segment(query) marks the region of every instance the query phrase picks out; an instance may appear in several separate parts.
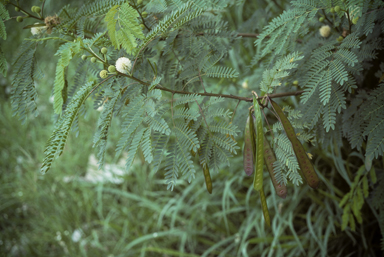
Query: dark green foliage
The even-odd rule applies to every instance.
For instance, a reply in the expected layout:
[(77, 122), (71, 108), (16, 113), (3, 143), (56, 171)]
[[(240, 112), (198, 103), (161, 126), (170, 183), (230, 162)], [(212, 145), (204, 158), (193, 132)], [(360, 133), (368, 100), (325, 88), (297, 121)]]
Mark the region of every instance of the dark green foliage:
[[(265, 94), (283, 98), (282, 110), (292, 124), (297, 138), (304, 146), (305, 154), (317, 154), (312, 163), (328, 191), (319, 197), (317, 192), (294, 190), (294, 197), (302, 198), (304, 193), (309, 192), (312, 202), (305, 211), (298, 210), (303, 220), (297, 227), (306, 227), (309, 238), (299, 238), (293, 228), (276, 218), (271, 222), (274, 233), (289, 233), (292, 245), (277, 248), (276, 253), (291, 255), (305, 255), (304, 249), (319, 242), (319, 252), (313, 251), (310, 255), (326, 255), (328, 249), (345, 254), (344, 250), (332, 244), (330, 239), (337, 231), (354, 240), (353, 230), (363, 233), (367, 219), (362, 215), (373, 194), (374, 217), (383, 217), (383, 209), (378, 196), (381, 192), (367, 173), (379, 165), (384, 152), (384, 123), (383, 70), (380, 66), (383, 55), (384, 3), (377, 0), (316, 1), (312, 0), (282, 1), (241, 1), (217, 0), (203, 1), (173, 0), (149, 0), (138, 6), (137, 1), (99, 0), (88, 2), (77, 8), (67, 5), (55, 11), (60, 19), (52, 28), (52, 34), (45, 33), (24, 41), (12, 63), (12, 106), (14, 113), (24, 121), (31, 114), (37, 114), (37, 94), (34, 82), (40, 75), (36, 51), (52, 44), (55, 48), (58, 59), (53, 87), (55, 119), (55, 128), (46, 145), (45, 156), (41, 169), (45, 174), (51, 167), (54, 159), (62, 154), (71, 130), (76, 133), (80, 131), (79, 122), (88, 112), (86, 100), (93, 100), (94, 109), (102, 109), (95, 130), (93, 146), (97, 148), (100, 169), (115, 148), (115, 158), (124, 157), (127, 172), (132, 170), (138, 158), (154, 172), (161, 172), (168, 189), (178, 190), (176, 186), (204, 176), (198, 170), (201, 166), (212, 172), (212, 183), (215, 184), (215, 174), (223, 172), (223, 167), (231, 165), (242, 141), (241, 131), (250, 105), (250, 90), (257, 91), (260, 102)], [(290, 141), (270, 106), (265, 106), (264, 133), (273, 144), (276, 160), (273, 165), (277, 182), (285, 185), (290, 182), (297, 186), (301, 184), (300, 167)], [(263, 249), (247, 251), (246, 243), (259, 243), (241, 238), (242, 250), (232, 244), (222, 251), (221, 256), (264, 254)], [(121, 134), (112, 147), (108, 145), (112, 123), (116, 121)], [(7, 39), (3, 20), (9, 19), (7, 10), (1, 5), (0, 37)], [(5, 77), (7, 70), (4, 51), (0, 51), (0, 71)], [(129, 58), (130, 62), (123, 71), (115, 62), (121, 57)], [(116, 72), (110, 72), (104, 81), (98, 74), (116, 64)], [(241, 225), (246, 238), (252, 229), (246, 227), (253, 222)], [(324, 25), (329, 26), (329, 33), (320, 35), (319, 28)], [(257, 215), (247, 207), (243, 210), (250, 219)], [(205, 251), (206, 256), (221, 246), (212, 242), (213, 247)], [(236, 226), (223, 217), (227, 231)], [(239, 176), (231, 173), (228, 184), (233, 183)], [(223, 213), (235, 211), (223, 203)], [(277, 241), (276, 236), (271, 244), (272, 255)], [(268, 195), (271, 191), (266, 186), (266, 201), (271, 201)], [(328, 225), (324, 226), (329, 216), (335, 216)], [(226, 199), (236, 200), (232, 192)], [(99, 53), (102, 48), (107, 48), (106, 54)], [(134, 241), (125, 248), (134, 248)], [(273, 211), (280, 212), (276, 203)], [(285, 215), (291, 222), (294, 217)], [(369, 253), (362, 249), (359, 254)], [(331, 161), (336, 165), (330, 169)], [(259, 231), (265, 230), (257, 225)]]

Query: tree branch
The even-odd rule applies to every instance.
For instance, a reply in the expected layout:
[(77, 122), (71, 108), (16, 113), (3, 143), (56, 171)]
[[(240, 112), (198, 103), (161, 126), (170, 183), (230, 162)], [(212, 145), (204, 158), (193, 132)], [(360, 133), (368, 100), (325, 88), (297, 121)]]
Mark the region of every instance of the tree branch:
[[(202, 93), (188, 92), (184, 91), (174, 90), (159, 85), (154, 88), (169, 92), (173, 94), (196, 94), (202, 96), (214, 97), (218, 97), (234, 99), (241, 101), (250, 102), (254, 100), (251, 98), (232, 95), (222, 94), (209, 93), (207, 92)], [(305, 91), (296, 91), (292, 92), (289, 92), (273, 94), (268, 94), (269, 98), (276, 98), (290, 96), (294, 96), (302, 94)], [(125, 74), (118, 72), (118, 74), (132, 79), (138, 82), (143, 85), (148, 86), (151, 84), (146, 82), (145, 82), (135, 77)]]

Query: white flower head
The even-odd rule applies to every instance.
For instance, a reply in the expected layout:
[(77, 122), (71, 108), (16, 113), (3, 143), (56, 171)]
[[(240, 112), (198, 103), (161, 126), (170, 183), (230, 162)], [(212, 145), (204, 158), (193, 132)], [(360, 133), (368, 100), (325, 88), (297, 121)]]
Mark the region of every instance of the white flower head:
[(326, 38), (329, 37), (330, 33), (331, 33), (331, 29), (330, 26), (326, 25), (325, 25), (323, 26), (319, 29), (319, 31), (321, 36)]
[(132, 63), (131, 62), (128, 58), (124, 57), (120, 57), (116, 62), (116, 66), (115, 64), (117, 71), (119, 71), (121, 73), (128, 74), (132, 67)]
[[(39, 35), (45, 33), (46, 30), (46, 26), (40, 26), (38, 27), (32, 27), (31, 29), (31, 33), (34, 35)], [(39, 24), (40, 23), (35, 23), (35, 25)]]

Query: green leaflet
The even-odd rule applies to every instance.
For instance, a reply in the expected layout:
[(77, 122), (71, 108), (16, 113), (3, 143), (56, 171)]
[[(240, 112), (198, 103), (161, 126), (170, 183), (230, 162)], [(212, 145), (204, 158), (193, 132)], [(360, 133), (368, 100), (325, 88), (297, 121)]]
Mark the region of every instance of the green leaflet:
[(297, 138), (294, 130), (291, 124), (283, 112), (279, 105), (272, 100), (270, 101), (280, 120), (288, 137), (292, 144), (293, 149), (297, 158), (302, 174), (309, 186), (313, 188), (317, 188), (320, 182), (318, 177), (308, 157), (304, 148), (301, 143)]
[[(255, 163), (254, 168), (255, 172), (254, 177), (254, 189), (257, 191), (261, 190), (263, 186), (263, 174), (264, 158), (263, 143), (264, 139), (262, 121), (261, 111), (257, 100), (255, 96), (253, 94), (253, 102), (255, 118), (254, 122), (254, 130), (251, 130), (251, 133), (254, 133), (255, 151), (254, 150)], [(250, 124), (252, 123), (251, 121)]]
[[(120, 6), (116, 5), (109, 10), (105, 18), (112, 45), (117, 49), (120, 49), (121, 45), (125, 49), (128, 54), (132, 54), (136, 51), (137, 39), (144, 39), (144, 35), (141, 28), (137, 18), (139, 17), (138, 12), (127, 3)], [(119, 30), (116, 30), (116, 24), (120, 25), (119, 26)], [(114, 18), (117, 13), (117, 19)]]
[(269, 228), (271, 226), (270, 223), (271, 223), (269, 213), (267, 204), (266, 199), (263, 188), (262, 187), (259, 191), (260, 195), (260, 197), (262, 208), (263, 213), (265, 221)]
[(284, 199), (286, 198), (287, 190), (285, 185), (283, 184), (279, 184), (276, 179), (274, 172), (274, 170), (273, 163), (276, 162), (276, 157), (269, 143), (265, 137), (264, 140), (264, 159), (269, 173), (274, 187), (277, 195)]
[(65, 68), (69, 65), (70, 61), (75, 54), (79, 53), (81, 49), (80, 46), (80, 41), (75, 42), (77, 43), (71, 42), (67, 43), (61, 46), (55, 55), (59, 55), (60, 57), (56, 67), (56, 73), (54, 85), (54, 110), (56, 114), (61, 114), (63, 105), (65, 101), (65, 93), (63, 96), (63, 91), (65, 88), (66, 81)]

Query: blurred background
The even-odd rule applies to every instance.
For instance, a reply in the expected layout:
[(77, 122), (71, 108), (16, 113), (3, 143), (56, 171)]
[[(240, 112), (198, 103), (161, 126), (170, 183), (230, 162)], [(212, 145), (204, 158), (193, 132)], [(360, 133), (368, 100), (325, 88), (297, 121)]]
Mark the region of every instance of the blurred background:
[[(197, 177), (190, 184), (182, 177), (174, 191), (167, 191), (163, 172), (153, 173), (150, 166), (139, 155), (130, 171), (124, 172), (124, 160), (114, 160), (114, 147), (120, 134), (119, 119), (114, 119), (111, 129), (105, 170), (99, 171), (97, 167), (96, 150), (92, 148), (92, 139), (100, 112), (92, 108), (92, 102), (88, 101), (89, 107), (79, 125), (79, 134), (71, 133), (63, 155), (55, 161), (50, 172), (44, 175), (40, 173), (44, 147), (53, 129), (54, 119), (51, 95), (57, 59), (54, 55), (57, 45), (49, 45), (38, 50), (38, 64), (45, 76), (36, 81), (39, 116), (31, 118), (23, 125), (12, 113), (9, 97), (11, 76), (0, 78), (0, 256), (243, 256), (380, 256), (380, 234), (377, 215), (367, 203), (362, 209), (364, 222), (353, 232), (349, 229), (341, 231), (342, 209), (337, 205), (349, 188), (336, 170), (335, 161), (339, 167), (355, 167), (353, 163), (315, 147), (311, 153), (315, 156), (313, 160), (323, 182), (321, 188), (315, 191), (304, 185), (296, 187), (289, 183), (287, 198), (282, 200), (275, 193), (269, 178), (265, 178), (265, 189), (272, 222), (271, 228), (267, 228), (263, 220), (259, 197), (252, 187), (253, 178), (245, 176), (241, 150), (231, 161), (231, 167), (212, 174), (213, 190), (212, 196), (206, 190), (202, 171), (197, 165)], [(239, 0), (239, 4), (233, 5), (224, 16), (235, 31), (254, 33), (282, 10), (267, 1), (248, 1), (246, 6)], [(8, 41), (0, 41), (8, 62), (9, 74), (13, 73), (11, 63), (23, 38), (30, 36), (30, 29), (21, 29), (34, 21), (26, 20), (20, 24), (13, 20), (6, 22)], [(252, 57), (253, 39), (243, 39), (231, 51), (228, 60), (242, 74)], [(53, 13), (66, 4), (80, 5), (79, 1), (63, 0), (46, 2), (45, 13)], [(241, 79), (231, 81), (228, 92), (247, 95), (247, 91), (240, 86), (246, 81)], [(245, 120), (245, 116), (239, 114), (249, 106), (242, 102), (234, 119)], [(260, 15), (260, 23), (256, 25), (246, 22), (254, 15)], [(261, 74), (261, 68), (248, 77), (250, 82)], [(40, 1), (24, 1), (27, 9)], [(243, 64), (237, 60), (235, 52), (243, 54)], [(352, 150), (344, 149), (343, 156), (353, 156)], [(242, 147), (242, 133), (235, 139)], [(292, 96), (291, 105), (298, 105), (297, 100)], [(212, 84), (208, 89), (214, 91), (217, 85)], [(9, 7), (11, 16), (18, 15)], [(283, 7), (286, 1), (278, 1)], [(360, 158), (359, 152), (354, 158)]]

